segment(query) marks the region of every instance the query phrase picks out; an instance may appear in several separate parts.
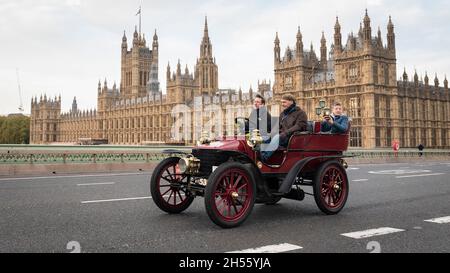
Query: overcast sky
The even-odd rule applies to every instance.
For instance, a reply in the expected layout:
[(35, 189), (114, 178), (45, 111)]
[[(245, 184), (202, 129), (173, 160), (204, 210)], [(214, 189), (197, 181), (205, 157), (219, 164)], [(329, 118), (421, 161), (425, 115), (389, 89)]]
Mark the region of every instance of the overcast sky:
[(165, 73), (168, 61), (174, 67), (178, 59), (192, 71), (196, 59), (199, 55), (199, 47), (203, 33), (204, 15), (208, 16), (209, 29), (215, 57), (219, 66), (219, 87), (248, 90), (251, 84), (256, 89), (258, 79), (273, 79), (273, 41), (278, 30), (282, 48), (295, 45), (297, 26), (301, 27), (305, 47), (313, 42), (314, 48), (319, 49), (322, 29), (331, 45), (336, 14), (340, 17), (344, 42), (351, 31), (357, 32), (366, 7), (372, 20), (373, 36), (380, 25), (385, 44), (386, 28), (389, 14), (393, 18), (397, 40), (398, 78), (405, 67), (411, 75), (416, 67), (420, 75), (426, 72), (433, 78), (436, 72), (442, 84), (445, 73), (450, 75), (450, 0), (399, 0), (395, 1), (379, 0), (283, 0), (279, 1), (257, 0), (213, 0), (209, 1), (185, 0), (148, 1), (136, 0), (127, 1), (105, 0), (0, 0), (0, 115), (17, 112), (19, 100), (16, 71), (19, 67), (25, 111), (29, 114), (31, 97), (46, 93), (49, 97), (61, 94), (63, 112), (70, 108), (73, 97), (77, 95), (79, 107), (83, 109), (96, 108), (97, 90), (97, 81), (107, 79), (110, 87), (115, 82), (120, 83), (120, 52), (121, 40), (124, 29), (130, 39), (138, 21), (137, 10), (142, 5), (142, 28), (149, 42), (157, 28), (160, 48), (160, 65), (159, 72), (162, 90), (165, 94)]

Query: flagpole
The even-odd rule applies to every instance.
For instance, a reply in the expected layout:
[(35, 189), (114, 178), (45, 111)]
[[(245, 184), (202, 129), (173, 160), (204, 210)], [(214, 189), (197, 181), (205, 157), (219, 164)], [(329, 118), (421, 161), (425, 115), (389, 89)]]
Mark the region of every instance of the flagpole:
[(139, 35), (141, 38), (141, 16), (142, 12), (141, 7), (140, 5), (139, 14)]

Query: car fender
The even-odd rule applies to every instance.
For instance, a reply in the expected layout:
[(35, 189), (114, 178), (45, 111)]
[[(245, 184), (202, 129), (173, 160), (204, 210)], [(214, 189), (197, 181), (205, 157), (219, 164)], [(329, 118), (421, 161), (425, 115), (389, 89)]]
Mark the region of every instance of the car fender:
[(282, 183), (279, 189), (279, 193), (283, 194), (287, 194), (291, 191), (292, 187), (295, 182), (296, 178), (301, 174), (304, 168), (311, 162), (315, 160), (319, 160), (323, 159), (328, 160), (336, 160), (346, 158), (345, 156), (323, 156), (319, 157), (309, 157), (302, 160), (295, 164), (285, 178)]

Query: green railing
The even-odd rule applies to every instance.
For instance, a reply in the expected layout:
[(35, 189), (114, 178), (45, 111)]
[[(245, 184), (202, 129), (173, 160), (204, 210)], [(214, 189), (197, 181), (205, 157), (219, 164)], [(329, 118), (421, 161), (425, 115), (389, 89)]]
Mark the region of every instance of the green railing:
[(0, 154), (0, 165), (3, 164), (56, 164), (95, 163), (144, 163), (157, 162), (174, 155), (161, 153), (75, 153), (33, 153), (31, 154)]
[(425, 151), (420, 154), (419, 151), (403, 151), (395, 152), (391, 151), (363, 150), (351, 150), (344, 153), (347, 156), (351, 156), (362, 159), (396, 159), (394, 158), (403, 159), (417, 159), (421, 158), (428, 159), (445, 159), (450, 160), (450, 151), (441, 150), (437, 151)]
[[(162, 151), (169, 149), (190, 153), (193, 147), (161, 146), (152, 147), (140, 146), (75, 146), (44, 146), (12, 145), (0, 145), (0, 164), (68, 164), (119, 163), (147, 163), (160, 161), (176, 154), (166, 154)], [(352, 156), (358, 159), (402, 159), (406, 160), (423, 158), (423, 159), (450, 160), (450, 150), (427, 150), (420, 156), (418, 150), (404, 150), (397, 153), (387, 150), (363, 150), (351, 149), (344, 154), (347, 156)]]

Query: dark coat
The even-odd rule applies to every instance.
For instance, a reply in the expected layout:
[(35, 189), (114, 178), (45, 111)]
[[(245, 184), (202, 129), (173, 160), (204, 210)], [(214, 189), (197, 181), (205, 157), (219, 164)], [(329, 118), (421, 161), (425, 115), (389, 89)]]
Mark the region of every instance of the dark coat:
[(249, 118), (249, 131), (251, 132), (255, 129), (261, 130), (260, 131), (260, 132), (262, 136), (266, 136), (270, 134), (271, 130), (272, 117), (271, 116), (267, 108), (267, 107), (264, 106), (259, 109), (253, 109)]
[(294, 133), (299, 132), (303, 132), (307, 130), (307, 120), (308, 122), (307, 114), (303, 110), (296, 106), (282, 112), (280, 116), (280, 138), (290, 138)]

